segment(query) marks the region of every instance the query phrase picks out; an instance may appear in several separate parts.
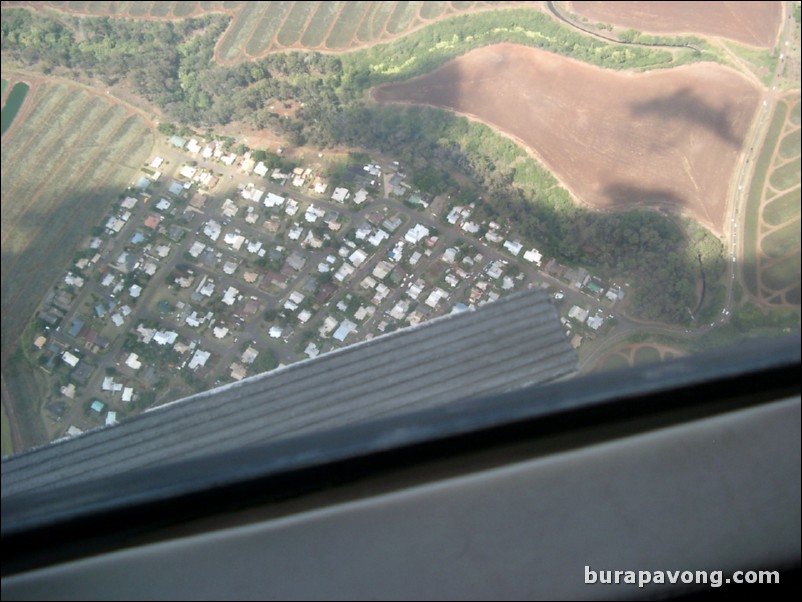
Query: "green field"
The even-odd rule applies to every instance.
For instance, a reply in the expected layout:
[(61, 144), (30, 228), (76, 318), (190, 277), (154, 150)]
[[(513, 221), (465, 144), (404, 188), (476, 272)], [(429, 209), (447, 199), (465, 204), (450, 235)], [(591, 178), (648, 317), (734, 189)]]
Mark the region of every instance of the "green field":
[(761, 248), (765, 255), (771, 258), (778, 258), (784, 256), (800, 246), (800, 224), (798, 220), (786, 224), (779, 229), (765, 236), (762, 241)]
[(797, 188), (773, 199), (764, 207), (763, 214), (763, 218), (765, 222), (773, 226), (782, 224), (800, 214), (800, 189)]
[(800, 112), (802, 105), (798, 99), (794, 105), (793, 105), (790, 116), (790, 121), (795, 125), (800, 126)]
[(802, 176), (802, 158), (798, 153), (796, 159), (774, 170), (771, 175), (770, 180), (770, 185), (779, 191), (783, 191), (799, 183)]
[(170, 14), (172, 6), (171, 2), (160, 1), (158, 2), (154, 2), (151, 4), (150, 15), (154, 17), (165, 17)]
[(197, 3), (193, 1), (177, 1), (174, 8), (172, 12), (173, 16), (179, 17), (183, 17), (189, 15), (194, 9)]
[(0, 414), (2, 429), (2, 456), (4, 457), (13, 453), (13, 445), (10, 428), (9, 421), (4, 408), (2, 408), (2, 413)]
[(233, 61), (240, 55), (245, 44), (247, 44), (252, 35), (259, 25), (265, 25), (261, 20), (265, 7), (255, 2), (248, 2), (243, 8), (225, 32), (219, 45), (219, 54), (222, 59), (226, 61)]
[(282, 27), (276, 37), (278, 44), (285, 46), (293, 46), (300, 38), (305, 29), (307, 21), (317, 7), (315, 2), (295, 2)]
[(245, 51), (251, 55), (257, 55), (271, 46), (275, 35), (293, 4), (289, 1), (272, 2), (268, 8), (264, 13), (252, 36), (245, 47)]
[(802, 142), (802, 129), (797, 129), (792, 131), (784, 136), (780, 146), (780, 154), (782, 157), (788, 159), (800, 155), (800, 146)]
[(139, 116), (129, 116), (121, 106), (109, 104), (105, 98), (58, 84), (42, 84), (31, 99), (31, 110), (21, 124), (3, 143), (2, 164), (2, 186), (3, 208), (0, 224), (2, 231), (2, 266), (4, 279), (0, 341), (3, 358), (7, 357), (18, 341), (39, 300), (67, 267), (74, 249), (88, 233), (89, 228), (100, 221), (121, 190), (127, 186), (153, 146), (153, 135)]
[(345, 2), (339, 1), (330, 1), (322, 3), (319, 9), (309, 23), (300, 40), (301, 45), (305, 47), (314, 48), (322, 46), (329, 28), (333, 23), (335, 17)]
[(419, 2), (398, 2), (394, 11), (387, 22), (387, 31), (393, 35), (398, 34), (408, 29), (414, 23), (419, 6)]
[(615, 370), (630, 367), (627, 361), (622, 355), (615, 353), (617, 354), (612, 354), (606, 357), (599, 368), (600, 371), (604, 371)]
[(757, 273), (758, 268), (757, 261), (758, 254), (757, 250), (759, 232), (761, 200), (772, 157), (783, 129), (787, 113), (787, 107), (783, 104), (778, 104), (776, 108), (763, 146), (755, 167), (751, 180), (745, 215), (745, 233), (743, 275), (744, 283), (749, 291), (754, 295), (759, 295)]
[[(764, 284), (774, 290), (781, 290), (795, 283), (799, 283), (802, 276), (800, 272), (800, 253), (794, 255), (781, 260), (770, 267), (762, 271), (761, 276)], [(797, 229), (800, 227), (797, 222)]]
[(442, 14), (446, 7), (447, 2), (437, 1), (425, 1), (420, 9), (420, 16), (424, 19), (433, 19), (438, 17)]
[(5, 79), (0, 80), (2, 83), (0, 93), (0, 95), (4, 95), (9, 83), (9, 81)]
[(635, 351), (634, 358), (634, 362), (636, 365), (659, 362), (661, 359), (659, 351), (653, 347), (640, 347)]
[(5, 134), (10, 127), (22, 106), (30, 88), (29, 84), (22, 82), (18, 82), (13, 87), (0, 113), (0, 134)]
[(329, 34), (325, 42), (326, 47), (332, 49), (344, 49), (350, 47), (352, 39), (364, 15), (369, 7), (367, 2), (347, 2), (334, 27)]

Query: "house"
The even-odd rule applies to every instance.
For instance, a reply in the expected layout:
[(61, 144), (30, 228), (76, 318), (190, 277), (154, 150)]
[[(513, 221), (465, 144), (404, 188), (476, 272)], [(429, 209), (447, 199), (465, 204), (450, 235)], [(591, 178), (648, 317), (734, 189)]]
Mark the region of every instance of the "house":
[(434, 309), (441, 300), (448, 298), (448, 294), (443, 290), (439, 288), (435, 288), (429, 295), (424, 302), (426, 305)]
[(245, 364), (253, 364), (255, 360), (259, 355), (259, 351), (253, 347), (249, 346), (242, 354), (240, 360)]
[(589, 311), (578, 306), (574, 305), (569, 311), (568, 316), (576, 320), (581, 323), (587, 319), (589, 315)]
[(193, 166), (187, 165), (183, 165), (179, 171), (179, 175), (187, 179), (192, 179), (197, 172), (197, 168)]
[(295, 250), (287, 259), (287, 263), (290, 267), (296, 271), (301, 271), (306, 263), (306, 258)]
[(358, 190), (353, 199), (355, 204), (360, 205), (365, 202), (368, 198), (368, 192), (364, 188), (360, 188), (362, 189)]
[(160, 218), (155, 215), (149, 215), (144, 221), (144, 225), (149, 228), (156, 229), (160, 223)]
[(346, 188), (339, 187), (334, 190), (331, 199), (337, 202), (344, 203), (346, 199), (350, 196), (350, 191)]
[(343, 263), (334, 275), (334, 279), (340, 282), (342, 282), (347, 278), (353, 274), (355, 270), (354, 266), (348, 263)]
[(152, 160), (149, 165), (151, 168), (156, 169), (160, 168), (164, 161), (164, 159), (163, 158), (159, 156), (155, 156)]
[(523, 259), (531, 263), (535, 263), (536, 265), (540, 266), (543, 258), (542, 254), (536, 249), (532, 249), (525, 252), (523, 256)]
[(358, 267), (367, 260), (368, 256), (365, 252), (360, 249), (358, 249), (349, 256), (349, 260), (352, 262), (355, 267)]
[(261, 161), (259, 161), (254, 168), (254, 173), (262, 177), (266, 176), (268, 171), (268, 167)]
[(216, 241), (219, 237), (222, 230), (221, 225), (214, 220), (208, 220), (204, 225), (203, 229), (203, 233), (207, 236), (213, 241)]
[(341, 322), (339, 326), (332, 336), (335, 339), (343, 343), (345, 339), (352, 331), (353, 333), (356, 329), (357, 325), (349, 320), (346, 319)]
[(604, 318), (598, 315), (592, 315), (587, 320), (587, 325), (596, 332), (604, 323)]
[(170, 144), (180, 149), (184, 148), (187, 142), (184, 138), (176, 135), (172, 135), (169, 140)]
[(105, 404), (99, 400), (94, 400), (90, 405), (90, 409), (95, 412), (100, 413), (102, 412), (105, 407)]
[(190, 370), (195, 370), (200, 367), (204, 367), (211, 355), (210, 352), (197, 349), (194, 354), (189, 363), (188, 366)]
[(130, 353), (128, 357), (125, 361), (125, 364), (132, 369), (137, 370), (141, 368), (142, 364), (137, 353)]
[(202, 151), (202, 148), (196, 139), (192, 138), (189, 141), (186, 146), (187, 151), (194, 154)]
[(382, 227), (386, 229), (392, 233), (399, 228), (403, 221), (400, 215), (397, 215), (391, 218), (388, 218), (381, 222)]
[(225, 292), (222, 298), (223, 303), (229, 306), (233, 305), (236, 300), (239, 293), (238, 289), (232, 286), (230, 286)]
[(123, 391), (122, 392), (122, 401), (124, 402), (128, 402), (132, 401), (133, 397), (134, 389), (131, 387), (124, 387)]
[(377, 247), (381, 245), (383, 241), (389, 239), (389, 234), (381, 229), (377, 229), (377, 231), (370, 236), (367, 240), (372, 246)]
[(426, 237), (429, 236), (430, 232), (428, 228), (421, 224), (417, 224), (417, 225), (408, 231), (405, 236), (405, 240), (411, 244), (417, 244)]
[(246, 377), (247, 373), (246, 368), (237, 362), (233, 362), (230, 366), (230, 374), (232, 379), (239, 381)]
[(523, 247), (522, 243), (518, 241), (512, 241), (508, 240), (503, 243), (504, 248), (508, 251), (514, 256), (517, 256), (521, 251)]
[(264, 200), (264, 205), (269, 208), (280, 206), (286, 201), (285, 197), (275, 194), (271, 192), (267, 192), (266, 196)]
[(72, 367), (74, 367), (79, 363), (80, 359), (68, 351), (66, 351), (62, 354), (62, 358), (65, 363)]

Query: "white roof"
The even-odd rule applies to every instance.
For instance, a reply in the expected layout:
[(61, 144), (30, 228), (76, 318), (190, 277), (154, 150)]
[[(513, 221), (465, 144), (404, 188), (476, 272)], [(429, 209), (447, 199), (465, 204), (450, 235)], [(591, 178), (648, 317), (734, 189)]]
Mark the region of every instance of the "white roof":
[(126, 387), (123, 389), (122, 396), (122, 401), (124, 402), (128, 402), (132, 400), (133, 394), (134, 391), (132, 387)]
[(188, 365), (188, 366), (192, 371), (199, 367), (203, 367), (209, 358), (211, 354), (210, 352), (197, 349), (194, 354)]
[(135, 353), (131, 353), (128, 357), (125, 362), (126, 365), (135, 370), (140, 369), (142, 365), (139, 359), (139, 355)]
[(341, 188), (335, 188), (331, 198), (336, 201), (341, 203), (346, 200), (350, 193), (348, 189), (340, 187)]
[(405, 238), (406, 241), (412, 244), (416, 244), (420, 242), (423, 238), (428, 237), (430, 232), (428, 228), (421, 224), (416, 224), (416, 226), (411, 229), (406, 233)]
[(286, 201), (285, 197), (275, 194), (271, 192), (268, 192), (264, 200), (264, 205), (268, 207), (274, 207), (282, 205)]
[(230, 306), (236, 301), (236, 297), (238, 296), (239, 292), (237, 289), (232, 286), (230, 286), (225, 292), (222, 299), (223, 303)]
[(523, 247), (523, 245), (518, 241), (514, 241), (506, 240), (503, 245), (509, 252), (515, 256), (519, 254)]
[(540, 265), (543, 255), (536, 249), (532, 249), (525, 252), (523, 258), (527, 261)]

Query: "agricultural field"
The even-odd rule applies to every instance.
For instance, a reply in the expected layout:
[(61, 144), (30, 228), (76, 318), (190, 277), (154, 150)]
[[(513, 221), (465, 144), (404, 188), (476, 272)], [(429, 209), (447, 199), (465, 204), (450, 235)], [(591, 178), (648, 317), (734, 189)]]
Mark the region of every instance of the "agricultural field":
[(692, 11), (685, 3), (677, 1), (658, 2), (640, 1), (606, 1), (570, 1), (565, 3), (567, 10), (594, 23), (607, 23), (655, 34), (699, 34), (722, 37), (753, 46), (770, 47), (774, 44), (782, 18), (781, 2), (746, 1), (742, 2), (694, 2)]
[(43, 2), (46, 6), (74, 14), (116, 16), (152, 19), (174, 19), (201, 15), (211, 12), (229, 14), (232, 18), (230, 25), (219, 41), (215, 53), (218, 62), (230, 64), (287, 49), (306, 49), (328, 51), (349, 50), (368, 46), (402, 36), (422, 26), (456, 15), (513, 6), (530, 5), (534, 11), (541, 8), (528, 3), (514, 1), (460, 2), (395, 1), (328, 2), (279, 0), (262, 2), (186, 2)]
[(502, 43), (469, 52), (433, 72), (408, 81), (388, 84), (374, 90), (375, 101), (424, 104), (446, 108), (479, 119), (524, 144), (582, 202), (600, 209), (621, 209), (642, 206), (667, 206), (682, 210), (716, 232), (722, 232), (730, 179), (736, 166), (743, 140), (759, 101), (759, 88), (731, 70), (709, 64), (689, 65), (670, 70), (639, 74), (611, 72), (537, 49)]
[(645, 342), (647, 343), (627, 343), (617, 346), (606, 353), (596, 364), (593, 371), (606, 371), (653, 363), (687, 355), (683, 350), (661, 344)]
[(743, 279), (747, 289), (755, 300), (766, 306), (775, 307), (800, 306), (800, 244), (800, 163), (802, 156), (800, 149), (800, 94), (795, 93), (787, 96), (777, 105), (764, 146), (756, 163), (749, 194), (745, 228), (745, 254)]
[(24, 108), (2, 140), (2, 215), (0, 222), (3, 280), (0, 346), (4, 366), (38, 302), (72, 259), (74, 248), (104, 216), (107, 209), (127, 185), (153, 145), (153, 134), (141, 116), (110, 100), (104, 95), (91, 93), (69, 84), (40, 81), (34, 84)]

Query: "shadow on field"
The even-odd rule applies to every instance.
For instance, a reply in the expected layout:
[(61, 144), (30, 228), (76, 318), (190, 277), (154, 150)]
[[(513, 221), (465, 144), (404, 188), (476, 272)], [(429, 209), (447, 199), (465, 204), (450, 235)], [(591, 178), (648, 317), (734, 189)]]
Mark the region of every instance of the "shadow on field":
[(628, 208), (641, 207), (686, 207), (688, 201), (668, 189), (635, 186), (622, 182), (615, 182), (603, 188), (603, 194), (609, 200), (611, 207), (624, 207)]
[(630, 104), (630, 108), (632, 115), (639, 116), (657, 114), (663, 119), (683, 121), (710, 131), (723, 141), (736, 148), (740, 148), (743, 140), (732, 131), (732, 106), (729, 102), (721, 108), (717, 108), (695, 93), (689, 88), (685, 87), (669, 95), (663, 95)]

